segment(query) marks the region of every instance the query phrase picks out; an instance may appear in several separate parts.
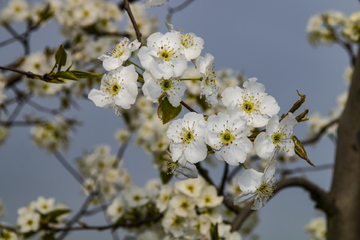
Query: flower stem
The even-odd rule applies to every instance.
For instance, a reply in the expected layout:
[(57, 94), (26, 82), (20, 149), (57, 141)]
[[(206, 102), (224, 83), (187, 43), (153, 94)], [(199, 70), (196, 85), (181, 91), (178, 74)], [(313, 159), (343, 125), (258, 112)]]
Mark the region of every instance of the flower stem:
[(247, 168), (242, 162), (241, 165), (245, 168), (243, 169), (247, 170)]
[(195, 80), (202, 81), (203, 78), (201, 77), (199, 78), (188, 78), (178, 79), (181, 81), (191, 80)]
[(126, 61), (134, 65), (143, 71), (144, 71), (146, 70), (133, 62), (129, 60)]

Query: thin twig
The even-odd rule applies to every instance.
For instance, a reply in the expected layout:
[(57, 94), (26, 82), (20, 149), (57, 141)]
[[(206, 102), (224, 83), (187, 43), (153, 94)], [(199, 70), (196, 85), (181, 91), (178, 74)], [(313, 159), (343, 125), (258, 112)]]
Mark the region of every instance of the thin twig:
[(182, 10), (192, 3), (193, 2), (196, 0), (186, 0), (186, 1), (174, 8), (168, 8), (168, 13), (166, 17), (166, 21), (170, 23), (171, 23), (172, 16), (173, 14)]
[(326, 132), (326, 130), (335, 124), (339, 122), (340, 118), (335, 118), (337, 119), (334, 119), (320, 129), (320, 131), (313, 137), (309, 139), (301, 141), (302, 145), (305, 145), (312, 144), (319, 140), (322, 135)]
[(11, 68), (0, 66), (0, 69), (10, 71), (19, 73), (26, 76), (27, 77), (33, 79), (39, 79), (44, 81), (47, 82), (51, 81), (52, 79), (47, 77), (44, 75), (35, 74), (29, 71), (27, 72), (20, 70), (12, 68)]
[(187, 104), (185, 102), (181, 101), (180, 103), (191, 112), (193, 112), (198, 113), (196, 111)]
[(324, 164), (322, 165), (315, 167), (317, 168), (311, 167), (302, 167), (291, 169), (286, 169), (282, 170), (280, 174), (285, 175), (283, 176), (297, 173), (311, 172), (315, 172), (323, 170), (331, 169), (335, 166), (332, 164)]
[(228, 173), (228, 164), (225, 162), (224, 161), (225, 167), (224, 165), (224, 170), (222, 178), (221, 183), (218, 190), (218, 195), (223, 195), (225, 185)]
[(125, 9), (129, 16), (135, 31), (137, 37), (137, 41), (138, 40), (140, 44), (141, 42), (141, 37), (142, 35), (139, 29), (135, 19), (131, 10), (129, 4), (128, 0), (124, 0), (125, 8)]
[(63, 115), (61, 111), (54, 109), (50, 109), (40, 105), (37, 103), (31, 100), (30, 100), (26, 103), (37, 110), (42, 112), (51, 114), (52, 115)]
[(76, 169), (71, 166), (58, 150), (51, 151), (57, 159), (70, 174), (81, 184), (79, 185), (83, 185), (84, 180), (82, 176), (76, 170)]

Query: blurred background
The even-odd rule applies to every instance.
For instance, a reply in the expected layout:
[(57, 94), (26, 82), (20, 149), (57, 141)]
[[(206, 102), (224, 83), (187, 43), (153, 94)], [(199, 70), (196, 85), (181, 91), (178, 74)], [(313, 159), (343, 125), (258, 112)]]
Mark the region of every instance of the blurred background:
[[(266, 1), (195, 0), (186, 8), (174, 14), (172, 20), (174, 28), (194, 33), (205, 41), (201, 56), (210, 53), (215, 57), (215, 70), (227, 68), (242, 72), (248, 77), (257, 77), (259, 82), (265, 85), (267, 93), (276, 99), (281, 109), (279, 114), (287, 111), (298, 98), (296, 90), (307, 96), (304, 106), (312, 113), (318, 112), (324, 116), (328, 115), (329, 110), (337, 107), (337, 96), (346, 91), (347, 87), (343, 78), (345, 69), (349, 64), (349, 58), (345, 51), (337, 45), (312, 47), (307, 41), (306, 27), (310, 17), (327, 10), (338, 10), (348, 16), (359, 9), (359, 2), (354, 0), (341, 0), (293, 1), (284, 0)], [(82, 194), (78, 183), (61, 165), (54, 156), (41, 149), (34, 146), (30, 134), (30, 127), (12, 127), (7, 141), (0, 146), (0, 197), (6, 207), (6, 214), (2, 220), (10, 224), (16, 224), (18, 208), (27, 205), (41, 196), (47, 198), (54, 197), (57, 202), (63, 202), (76, 211), (82, 204), (86, 197)], [(308, 193), (298, 188), (291, 188), (281, 192), (259, 211), (259, 222), (253, 233), (262, 239), (293, 240), (308, 239), (303, 227), (312, 219), (322, 214), (315, 209)], [(123, 119), (116, 116), (111, 109), (97, 108), (91, 101), (84, 99), (77, 101), (79, 107), (65, 112), (66, 116), (75, 118), (83, 123), (72, 134), (70, 145), (64, 156), (75, 167), (75, 157), (91, 151), (96, 145), (105, 144), (111, 146), (111, 153), (116, 155), (119, 145), (113, 134), (118, 129), (124, 127)], [(158, 171), (151, 166), (152, 156), (144, 153), (142, 149), (131, 144), (124, 155), (124, 167), (131, 173), (133, 184), (143, 187), (149, 179), (158, 178)], [(59, 25), (54, 20), (34, 33), (31, 38), (31, 52), (43, 51), (45, 46), (56, 47), (64, 41), (59, 31)], [(329, 138), (325, 137), (314, 146), (306, 146), (310, 160), (317, 166), (333, 162), (336, 144)], [(0, 49), (0, 67), (12, 62), (23, 54), (23, 48), (17, 41)], [(311, 180), (326, 190), (330, 189), (332, 169), (298, 174)], [(157, 16), (161, 33), (167, 32), (164, 22), (168, 7), (175, 7), (184, 1), (171, 0), (167, 5), (146, 10), (148, 14)], [(84, 231), (71, 233), (67, 239), (111, 239), (109, 232)], [(307, 123), (301, 123), (295, 129), (294, 133), (300, 140), (307, 138)], [(35, 101), (50, 107), (58, 107), (58, 101), (50, 98), (36, 98)], [(223, 168), (219, 163), (216, 169), (210, 169), (215, 181), (219, 182)], [(304, 160), (286, 165), (289, 169), (309, 166)], [(5, 29), (0, 27), (0, 42), (12, 37)], [(86, 223), (104, 223), (104, 216), (99, 214)], [(24, 23), (15, 23), (14, 28), (21, 32), (26, 28)], [(0, 10), (9, 2), (0, 0)], [(19, 116), (32, 111), (25, 107)]]

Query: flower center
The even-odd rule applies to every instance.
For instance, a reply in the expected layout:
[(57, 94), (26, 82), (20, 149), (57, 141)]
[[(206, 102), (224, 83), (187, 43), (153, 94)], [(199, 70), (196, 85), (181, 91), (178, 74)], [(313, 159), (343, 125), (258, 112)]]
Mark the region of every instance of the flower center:
[(182, 33), (180, 36), (180, 40), (182, 45), (186, 48), (188, 48), (194, 45), (193, 41), (193, 37), (189, 34)]
[(262, 198), (267, 199), (273, 196), (273, 192), (275, 188), (271, 183), (273, 182), (271, 181), (267, 182), (262, 182), (262, 184), (256, 189), (257, 193), (257, 198)]
[(224, 144), (229, 145), (229, 143), (231, 144), (234, 139), (235, 141), (235, 138), (229, 130), (227, 130), (221, 134), (221, 139)]
[(249, 101), (245, 101), (243, 104), (242, 108), (246, 113), (250, 113), (255, 110), (254, 105), (253, 103)]
[(128, 41), (124, 41), (124, 42), (120, 44), (121, 43), (117, 43), (114, 47), (109, 53), (113, 58), (118, 58), (122, 56), (125, 51), (126, 45), (130, 42)]
[(122, 211), (122, 207), (118, 207), (117, 210), (118, 213), (121, 213)]
[(159, 48), (158, 56), (159, 56), (165, 61), (170, 61), (173, 56), (174, 58), (174, 55), (176, 55), (175, 49), (173, 48), (172, 48), (166, 44), (165, 44)]
[(171, 85), (171, 80), (166, 80), (162, 81), (160, 85), (161, 85), (162, 89), (165, 91), (171, 89), (172, 83)]
[(183, 133), (181, 137), (181, 140), (185, 143), (189, 144), (190, 142), (194, 140), (194, 134), (192, 130), (188, 130), (190, 131), (183, 131)]
[(189, 206), (190, 205), (186, 202), (182, 202), (181, 204), (181, 208), (187, 209)]
[(283, 133), (277, 132), (275, 133), (271, 136), (271, 138), (272, 140), (275, 145), (278, 145), (282, 139)]

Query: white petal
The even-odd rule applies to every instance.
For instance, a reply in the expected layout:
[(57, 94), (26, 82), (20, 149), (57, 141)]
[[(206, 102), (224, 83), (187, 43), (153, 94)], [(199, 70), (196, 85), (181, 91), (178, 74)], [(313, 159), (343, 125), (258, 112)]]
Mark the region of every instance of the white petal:
[(258, 154), (259, 157), (266, 159), (270, 157), (275, 148), (275, 147), (271, 139), (267, 138), (266, 139), (266, 134), (263, 132), (261, 132), (256, 138), (254, 142), (254, 146), (257, 154)]
[(112, 100), (110, 99), (108, 94), (107, 94), (102, 91), (96, 89), (92, 89), (89, 94), (88, 97), (96, 106), (101, 107), (106, 107), (110, 105), (111, 105)]
[(260, 186), (263, 174), (253, 169), (247, 169), (249, 170), (245, 170), (239, 177), (237, 181), (241, 191), (246, 192), (256, 192), (256, 188), (259, 186)]

